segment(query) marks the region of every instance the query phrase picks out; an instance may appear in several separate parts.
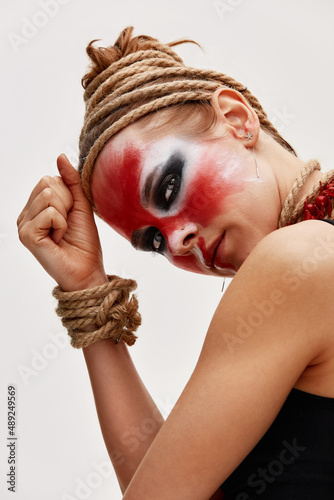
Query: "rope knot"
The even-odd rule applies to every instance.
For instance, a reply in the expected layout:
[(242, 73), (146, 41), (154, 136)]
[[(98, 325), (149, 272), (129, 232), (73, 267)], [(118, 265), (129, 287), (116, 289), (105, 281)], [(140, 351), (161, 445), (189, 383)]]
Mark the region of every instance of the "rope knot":
[(66, 327), (71, 338), (71, 346), (78, 348), (85, 347), (90, 344), (106, 338), (113, 338), (117, 344), (121, 339), (129, 345), (133, 345), (137, 337), (133, 334), (141, 323), (141, 317), (138, 311), (138, 301), (135, 296), (130, 294), (137, 286), (136, 281), (123, 279), (116, 276), (108, 276), (109, 282), (103, 285), (80, 291), (70, 292), (64, 292), (58, 287), (54, 288), (53, 295), (58, 301), (56, 312), (62, 319), (62, 324)]

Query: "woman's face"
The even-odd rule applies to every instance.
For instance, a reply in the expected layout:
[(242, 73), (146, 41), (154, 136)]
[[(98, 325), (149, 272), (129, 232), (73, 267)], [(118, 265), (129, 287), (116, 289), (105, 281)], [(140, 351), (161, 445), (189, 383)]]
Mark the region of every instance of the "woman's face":
[(172, 264), (189, 271), (210, 275), (233, 276), (252, 249), (263, 236), (272, 230), (260, 198), (264, 180), (257, 178), (253, 154), (236, 139), (228, 135), (215, 140), (185, 139), (172, 134), (153, 140), (145, 140), (139, 128), (133, 125), (123, 130), (108, 142), (98, 157), (92, 180), (92, 193), (98, 211), (102, 218), (119, 233), (130, 241), (136, 249), (163, 254)]

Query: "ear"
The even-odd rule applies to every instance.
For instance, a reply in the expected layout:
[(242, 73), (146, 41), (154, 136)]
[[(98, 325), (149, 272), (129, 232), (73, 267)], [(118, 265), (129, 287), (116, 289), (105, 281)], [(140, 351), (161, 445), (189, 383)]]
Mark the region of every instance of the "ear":
[(260, 128), (260, 124), (258, 116), (255, 111), (241, 93), (233, 89), (224, 87), (220, 87), (212, 94), (211, 104), (216, 114), (218, 123), (225, 124), (234, 137), (242, 141), (245, 147), (253, 147), (256, 143), (258, 139)]

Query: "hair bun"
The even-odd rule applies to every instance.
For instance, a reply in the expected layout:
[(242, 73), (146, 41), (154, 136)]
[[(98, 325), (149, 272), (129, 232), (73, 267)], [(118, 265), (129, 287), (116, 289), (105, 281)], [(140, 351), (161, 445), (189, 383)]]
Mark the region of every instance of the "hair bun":
[(78, 169), (81, 174), (84, 192), (94, 207), (94, 202), (91, 191), (91, 177), (97, 157), (108, 140), (125, 127), (145, 116), (164, 108), (169, 108), (173, 106), (193, 104), (209, 106), (214, 91), (222, 86), (241, 92), (257, 114), (263, 130), (272, 135), (278, 143), (294, 154), (294, 150), (280, 135), (271, 123), (258, 100), (246, 87), (229, 76), (212, 70), (193, 68), (184, 65), (183, 60), (171, 47), (188, 42), (197, 43), (190, 40), (184, 39), (165, 44), (154, 38), (144, 35), (133, 37), (133, 27), (128, 27), (122, 31), (115, 44), (109, 47), (93, 47), (93, 40), (86, 49), (92, 63), (88, 72), (82, 79), (86, 109), (84, 121), (79, 140), (79, 164)]
[[(116, 62), (130, 54), (143, 50), (161, 50), (163, 46), (158, 40), (150, 36), (142, 35), (132, 37), (134, 27), (131, 26), (124, 29), (121, 33), (113, 46), (105, 47), (95, 47), (92, 45), (100, 39), (93, 40), (89, 43), (86, 49), (87, 54), (91, 60), (89, 70), (82, 79), (82, 85), (85, 90), (88, 86), (95, 78), (112, 64)], [(174, 52), (176, 62), (182, 62), (181, 58)], [(167, 45), (171, 46), (178, 43), (183, 43), (188, 40), (172, 43)]]

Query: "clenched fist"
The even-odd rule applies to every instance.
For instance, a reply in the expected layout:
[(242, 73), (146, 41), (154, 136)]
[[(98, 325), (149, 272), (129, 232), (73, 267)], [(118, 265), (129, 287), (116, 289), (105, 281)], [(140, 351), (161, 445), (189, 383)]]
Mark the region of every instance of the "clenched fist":
[(81, 186), (79, 174), (63, 154), (57, 158), (57, 165), (60, 176), (46, 176), (41, 179), (32, 191), (27, 203), (18, 218), (17, 222), (20, 241), (26, 246), (45, 269), (56, 281), (63, 291), (72, 291), (86, 288), (101, 284), (108, 281), (104, 269), (100, 242), (91, 206), (84, 194)]

